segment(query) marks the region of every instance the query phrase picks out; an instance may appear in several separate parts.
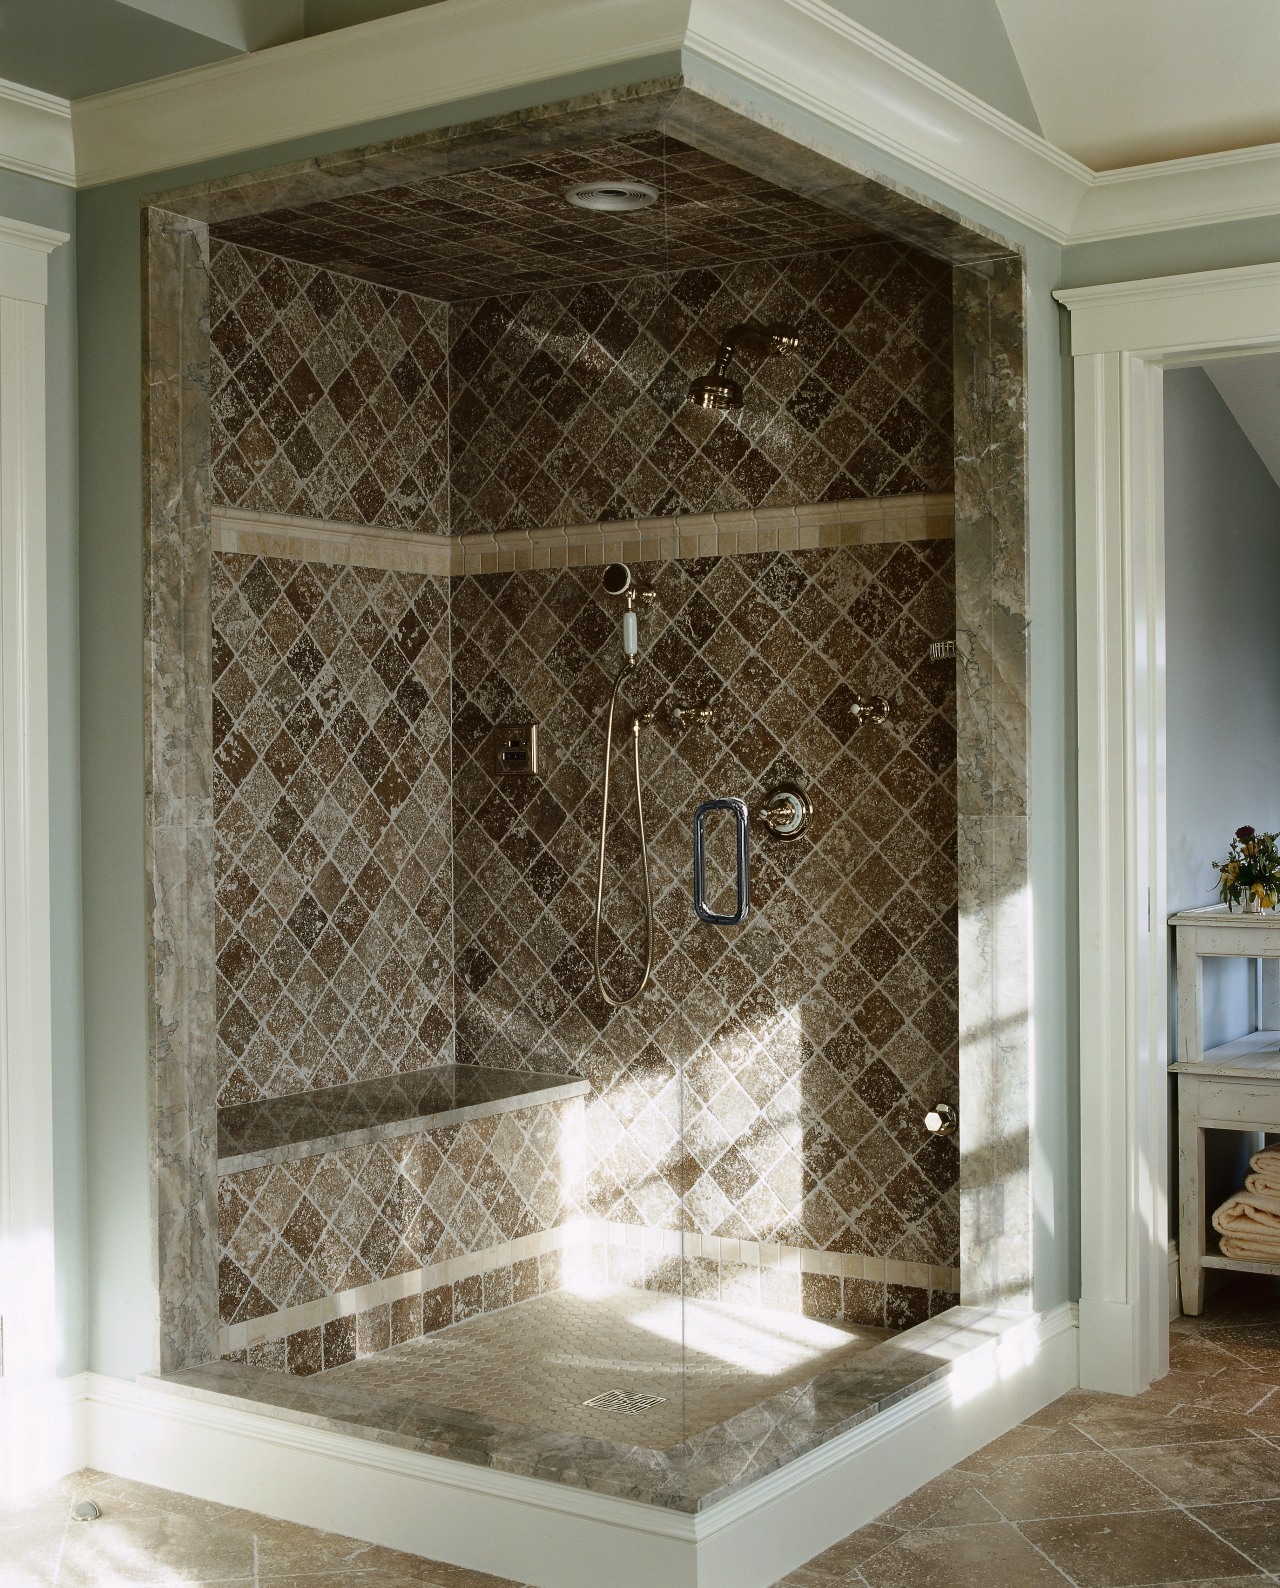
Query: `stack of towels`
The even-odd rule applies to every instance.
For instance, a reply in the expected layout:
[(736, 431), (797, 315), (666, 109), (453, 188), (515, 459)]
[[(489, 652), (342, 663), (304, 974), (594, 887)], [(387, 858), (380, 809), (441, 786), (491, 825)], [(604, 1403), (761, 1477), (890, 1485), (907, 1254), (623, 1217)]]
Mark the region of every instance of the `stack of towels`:
[(1212, 1224), (1221, 1236), (1221, 1253), (1228, 1258), (1247, 1261), (1280, 1262), (1280, 1143), (1265, 1148), (1250, 1159), (1250, 1170), (1243, 1188), (1228, 1198), (1212, 1216)]

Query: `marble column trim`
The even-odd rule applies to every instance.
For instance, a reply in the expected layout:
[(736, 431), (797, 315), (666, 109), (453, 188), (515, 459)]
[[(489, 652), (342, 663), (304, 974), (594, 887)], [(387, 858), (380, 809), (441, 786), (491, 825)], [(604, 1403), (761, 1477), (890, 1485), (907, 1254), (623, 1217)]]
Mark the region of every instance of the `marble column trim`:
[(954, 273), (957, 650), (957, 839), (960, 973), (961, 1265), (964, 1302), (1031, 1307), (1033, 1211), (1030, 1178), (1030, 1015), (1029, 751), (1027, 621), (1027, 516), (1025, 478), (1025, 278), (1020, 260), (1004, 260)]
[(218, 1308), (218, 1265), (213, 850), (213, 786), (209, 512), (208, 307), (208, 231), (202, 223), (156, 209), (147, 211), (144, 336), (144, 450), (148, 471), (144, 569), (145, 816), (148, 919), (150, 1097), (156, 1277), (159, 1308), (158, 1362), (165, 1371), (215, 1355)]

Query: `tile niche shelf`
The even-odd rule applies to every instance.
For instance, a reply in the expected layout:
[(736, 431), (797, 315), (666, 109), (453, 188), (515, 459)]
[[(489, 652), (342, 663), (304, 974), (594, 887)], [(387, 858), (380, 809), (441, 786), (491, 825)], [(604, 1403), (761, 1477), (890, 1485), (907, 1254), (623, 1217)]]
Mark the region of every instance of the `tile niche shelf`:
[(591, 1086), (580, 1077), (450, 1064), (218, 1109), (218, 1171), (219, 1175), (302, 1159), (379, 1140), (434, 1131), (466, 1121), (586, 1095)]
[[(1275, 914), (1247, 915), (1220, 905), (1177, 913), (1168, 918), (1175, 935), (1177, 970), (1177, 1054), (1169, 1068), (1178, 1090), (1179, 1265), (1183, 1312), (1195, 1316), (1202, 1311), (1205, 1269), (1216, 1269), (1280, 1276), (1280, 1262), (1254, 1262), (1222, 1255), (1206, 1199), (1206, 1131), (1217, 1130), (1257, 1134), (1280, 1132), (1280, 921)], [(1225, 957), (1256, 959), (1260, 962), (1258, 1030), (1211, 1048), (1204, 1048), (1203, 959)]]

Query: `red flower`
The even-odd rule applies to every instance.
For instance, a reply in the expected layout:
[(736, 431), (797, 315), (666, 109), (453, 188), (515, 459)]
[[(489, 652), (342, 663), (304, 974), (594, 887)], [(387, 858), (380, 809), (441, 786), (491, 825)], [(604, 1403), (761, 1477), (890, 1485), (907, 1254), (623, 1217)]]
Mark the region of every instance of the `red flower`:
[(1244, 825), (1237, 829), (1235, 834), (1236, 838), (1242, 841), (1246, 841), (1255, 836), (1255, 830), (1252, 826)]

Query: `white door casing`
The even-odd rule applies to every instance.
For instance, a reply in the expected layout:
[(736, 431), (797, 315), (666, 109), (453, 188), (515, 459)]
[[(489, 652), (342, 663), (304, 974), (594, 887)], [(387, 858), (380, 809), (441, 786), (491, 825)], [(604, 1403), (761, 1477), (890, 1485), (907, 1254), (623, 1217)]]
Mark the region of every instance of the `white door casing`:
[(53, 1243), (53, 1139), (49, 898), (47, 647), (45, 515), (45, 315), (48, 253), (67, 240), (66, 234), (0, 218), (0, 1297), (5, 1391), (54, 1377), (58, 1350)]
[(1268, 265), (1062, 291), (1054, 295), (1070, 311), (1075, 390), (1080, 965), (1081, 1232), (1080, 1365), (1083, 1388), (1137, 1394), (1167, 1371), (1167, 915), (1165, 862), (1164, 469), (1162, 390), (1164, 368), (1280, 348), (1280, 266)]

